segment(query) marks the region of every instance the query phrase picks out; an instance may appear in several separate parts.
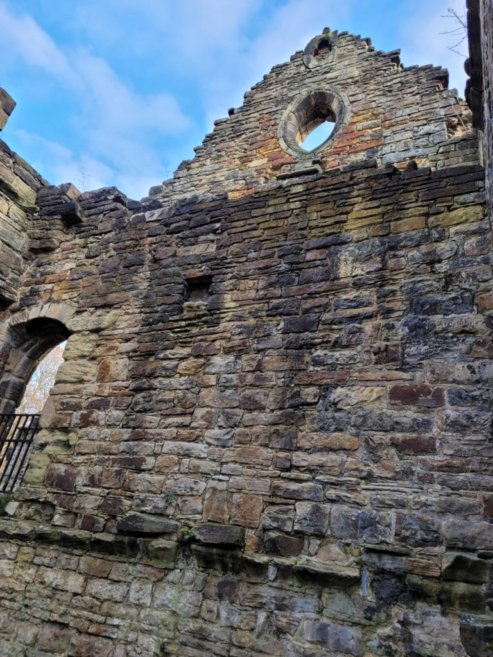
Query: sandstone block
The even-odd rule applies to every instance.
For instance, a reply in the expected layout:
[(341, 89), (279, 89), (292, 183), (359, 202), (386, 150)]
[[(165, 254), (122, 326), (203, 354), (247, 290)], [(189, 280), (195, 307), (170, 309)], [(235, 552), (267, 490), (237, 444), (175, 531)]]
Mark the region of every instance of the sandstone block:
[(296, 482), (279, 481), (272, 484), (272, 495), (278, 497), (289, 498), (295, 500), (305, 500), (322, 501), (323, 497), (323, 487), (319, 484), (304, 483)]
[(475, 522), (456, 519), (450, 519), (443, 522), (443, 531), (446, 545), (452, 548), (456, 548), (468, 550), (481, 548), (486, 549), (493, 549), (493, 525), (487, 522)]
[(206, 545), (213, 545), (229, 547), (240, 547), (244, 544), (245, 536), (245, 530), (241, 527), (229, 525), (207, 523), (196, 525), (193, 530), (197, 541)]
[(229, 519), (228, 500), (228, 496), (225, 483), (219, 482), (217, 484), (208, 488), (205, 498), (204, 507), (204, 519), (208, 521), (223, 523), (227, 523)]
[(231, 501), (231, 522), (246, 527), (257, 527), (259, 523), (263, 507), (263, 500), (262, 496), (256, 495), (243, 494), (233, 494)]
[(268, 505), (265, 510), (262, 519), (262, 526), (266, 529), (277, 529), (285, 532), (289, 532), (293, 529), (294, 510), (292, 506), (274, 505)]
[(296, 505), (296, 516), (294, 526), (294, 530), (303, 533), (313, 535), (325, 535), (328, 527), (330, 514), (330, 506), (321, 504), (306, 502), (298, 502)]
[(112, 582), (106, 579), (98, 578), (89, 578), (84, 594), (89, 595), (101, 600), (109, 600), (117, 602), (122, 602), (128, 593), (129, 585), (126, 583), (122, 583)]
[(107, 576), (110, 572), (113, 565), (113, 562), (103, 559), (89, 556), (85, 556), (81, 558), (80, 567), (81, 572), (95, 577), (102, 578)]
[(116, 526), (118, 533), (136, 536), (144, 536), (176, 533), (180, 526), (178, 522), (162, 516), (139, 513), (133, 513), (123, 518), (119, 519)]
[(113, 649), (113, 642), (108, 639), (86, 635), (79, 635), (75, 642), (75, 657), (109, 657)]
[(468, 554), (452, 553), (446, 553), (443, 558), (443, 576), (445, 580), (450, 580), (474, 584), (484, 584), (489, 580), (491, 567), (490, 563), (483, 559), (479, 559)]
[(57, 654), (62, 653), (69, 648), (70, 641), (73, 634), (73, 630), (65, 625), (57, 623), (48, 623), (42, 627), (37, 639), (36, 645), (40, 650), (45, 651), (50, 654)]
[(303, 634), (305, 639), (310, 642), (322, 644), (327, 649), (331, 652), (351, 655), (355, 657), (359, 657), (362, 653), (362, 634), (360, 629), (329, 622), (323, 622), (305, 621), (303, 625)]
[(432, 388), (427, 385), (422, 384), (420, 385), (395, 385), (390, 388), (389, 393), (389, 401), (396, 404), (420, 406), (430, 408), (436, 408), (444, 405), (444, 390), (441, 388)]
[(303, 548), (303, 539), (300, 537), (290, 536), (283, 534), (272, 532), (267, 534), (264, 539), (264, 548), (267, 553), (287, 557), (291, 557), (298, 556), (301, 552)]

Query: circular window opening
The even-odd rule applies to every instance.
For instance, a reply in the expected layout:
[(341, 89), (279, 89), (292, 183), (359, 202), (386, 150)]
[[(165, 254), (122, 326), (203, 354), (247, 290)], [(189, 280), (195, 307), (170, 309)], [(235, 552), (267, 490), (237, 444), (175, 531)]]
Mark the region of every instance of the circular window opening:
[(289, 108), (281, 127), (281, 142), (291, 151), (298, 155), (305, 155), (326, 147), (335, 136), (345, 122), (346, 113), (344, 104), (339, 96), (335, 92), (317, 91), (309, 94)]
[(310, 152), (317, 148), (330, 138), (337, 123), (329, 118), (322, 122), (311, 130), (299, 143), (299, 146), (305, 151)]

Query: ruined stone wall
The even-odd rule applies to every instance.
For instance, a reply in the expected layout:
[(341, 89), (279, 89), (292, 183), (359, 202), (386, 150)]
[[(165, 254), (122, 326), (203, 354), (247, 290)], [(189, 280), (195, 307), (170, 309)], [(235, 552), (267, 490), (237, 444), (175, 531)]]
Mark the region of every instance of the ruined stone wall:
[(484, 80), (483, 84), (484, 92), (484, 130), (487, 155), (486, 173), (490, 212), (493, 212), (493, 105), (493, 6), (490, 0), (482, 0), (480, 12), (482, 32), (481, 38), (483, 61), (483, 74)]
[(469, 78), (466, 88), (466, 96), (468, 104), (472, 111), (473, 125), (479, 129), (482, 155), (486, 172), (486, 179), (487, 197), (490, 215), (493, 211), (493, 194), (491, 190), (493, 185), (493, 130), (492, 126), (493, 116), (493, 54), (493, 5), (490, 0), (467, 0), (469, 56), (465, 66)]
[[(384, 53), (373, 48), (370, 40), (343, 33), (328, 32), (312, 40), (305, 50), (294, 54), (290, 62), (277, 66), (245, 95), (245, 102), (241, 108), (231, 108), (229, 117), (216, 121), (214, 130), (196, 150), (196, 158), (181, 164), (173, 179), (150, 190), (153, 196), (169, 200), (194, 192), (207, 195), (225, 191), (233, 195), (249, 193), (259, 184), (315, 168), (321, 170), (333, 169), (349, 163), (375, 159), (379, 165), (394, 164), (405, 166), (411, 159), (421, 166), (439, 167), (476, 161), (475, 145), (463, 139), (458, 142), (453, 138), (461, 136), (470, 128), (470, 117), (454, 92), (448, 90), (448, 72), (439, 66), (405, 67), (400, 62), (399, 52)], [(293, 126), (300, 127), (307, 108), (300, 108), (300, 101), (321, 90), (330, 90), (344, 106), (335, 110), (338, 126), (337, 138), (314, 152), (306, 153), (289, 145), (286, 135)], [(317, 48), (326, 41), (330, 48)]]
[[(0, 246), (1, 250), (0, 267), (0, 311), (17, 300), (20, 283), (20, 277), (25, 267), (28, 236), (28, 222), (35, 209), (36, 193), (43, 183), (41, 177), (21, 158), (11, 151), (5, 143), (0, 141)], [(0, 130), (4, 127), (15, 105), (14, 101), (4, 90), (0, 88)]]
[[(484, 211), (484, 174), (462, 105), (443, 88), (444, 72), (430, 67), (401, 69), (394, 54), (374, 53), (364, 40), (326, 32), (250, 92), (244, 107), (218, 126), (191, 163), (184, 164), (175, 178), (137, 204), (113, 188), (82, 194), (67, 186), (39, 190), (35, 222), (43, 237), (43, 247), (31, 249), (32, 267), (25, 270), (19, 291), (19, 306), (4, 313), (3, 404), (12, 407), (21, 393), (19, 361), (31, 351), (39, 320), (61, 323), (70, 335), (63, 364), (46, 408), (25, 480), (0, 522), (0, 653), (28, 657), (144, 657), (379, 656), (461, 657), (484, 654), (491, 634), (493, 524), (491, 315), (493, 311), (490, 226)], [(339, 120), (335, 136), (309, 155), (296, 150), (295, 135), (327, 110)]]

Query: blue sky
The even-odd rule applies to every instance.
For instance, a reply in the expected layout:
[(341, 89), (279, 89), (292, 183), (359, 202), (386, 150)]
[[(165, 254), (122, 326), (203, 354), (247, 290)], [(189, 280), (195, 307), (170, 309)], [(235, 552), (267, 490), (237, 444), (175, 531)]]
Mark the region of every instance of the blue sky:
[(372, 38), (374, 46), (382, 50), (401, 48), (401, 59), (405, 65), (434, 63), (449, 68), (452, 87), (464, 92), (463, 58), (447, 49), (461, 37), (446, 33), (455, 28), (452, 20), (443, 17), (449, 7), (463, 15), (465, 0), (21, 0), (0, 0), (0, 83), (14, 98), (18, 104), (1, 137), (54, 184), (71, 181), (83, 191), (113, 184), (135, 199), (146, 195), (149, 187), (171, 176), (181, 160), (193, 157), (193, 149), (211, 129), (213, 120), (227, 115), (228, 108), (241, 105), (244, 93), (277, 63), (283, 63), (326, 26)]

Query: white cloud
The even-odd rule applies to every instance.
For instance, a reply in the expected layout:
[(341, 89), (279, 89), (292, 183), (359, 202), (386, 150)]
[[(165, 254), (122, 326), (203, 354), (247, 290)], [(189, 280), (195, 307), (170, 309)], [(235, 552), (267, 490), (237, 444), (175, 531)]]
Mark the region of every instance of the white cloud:
[[(213, 78), (203, 80), (202, 90), (209, 126), (216, 117), (224, 116), (230, 104), (241, 105), (244, 92), (261, 79), (274, 65), (287, 61), (294, 52), (304, 48), (310, 39), (321, 32), (326, 25), (328, 11), (327, 4), (318, 0), (290, 0), (277, 7), (263, 24), (258, 36), (243, 43), (241, 51), (237, 52), (233, 67), (216, 61), (217, 74)], [(345, 4), (330, 2), (331, 28), (349, 14), (353, 0), (346, 0)]]
[[(420, 9), (401, 31), (402, 51), (404, 65), (425, 64), (432, 64), (449, 69), (451, 88), (457, 88), (461, 96), (463, 96), (466, 78), (464, 67), (465, 58), (450, 50), (460, 39), (460, 33), (450, 33), (458, 27), (454, 20), (446, 17), (448, 8), (455, 10), (459, 15), (463, 15), (465, 10), (465, 0), (436, 0), (428, 5), (421, 5)], [(466, 56), (468, 48), (466, 39), (459, 48)]]
[[(232, 46), (235, 51), (245, 26), (265, 0), (182, 0), (178, 2), (164, 2), (160, 0), (107, 0), (102, 4), (97, 0), (86, 0), (86, 2), (75, 9), (76, 20), (81, 29), (100, 44), (108, 39), (114, 43), (124, 40), (128, 48), (141, 52), (144, 47), (147, 53), (152, 51), (158, 59), (161, 52), (173, 57), (173, 51), (177, 59), (188, 65), (195, 63), (201, 68), (208, 65), (217, 52), (227, 52)], [(106, 35), (102, 26), (109, 24), (109, 36)]]
[(168, 133), (182, 130), (188, 127), (189, 121), (182, 113), (177, 102), (172, 96), (165, 94), (139, 96), (121, 81), (108, 64), (102, 59), (80, 51), (72, 59), (73, 70), (80, 82), (84, 96), (85, 106), (97, 120), (98, 125), (105, 124), (111, 131), (150, 129)]
[(141, 197), (148, 191), (138, 185), (150, 178), (150, 170), (154, 171), (153, 180), (159, 179), (159, 172), (163, 168), (158, 151), (154, 145), (156, 134), (165, 135), (180, 133), (189, 127), (190, 121), (183, 113), (174, 97), (164, 93), (138, 94), (122, 80), (105, 60), (82, 50), (63, 52), (29, 15), (15, 15), (0, 5), (0, 37), (10, 49), (32, 67), (41, 68), (53, 78), (59, 86), (78, 99), (76, 114), (71, 116), (71, 122), (77, 132), (83, 136), (84, 152), (75, 154), (55, 142), (31, 135), (42, 150), (40, 170), (51, 173), (54, 182), (71, 181), (78, 185), (82, 179), (84, 188), (125, 182), (125, 193)]
[(16, 130), (16, 136), (21, 143), (33, 153), (31, 164), (44, 172), (52, 184), (59, 184), (70, 181), (81, 191), (87, 191), (107, 186), (115, 185), (130, 197), (139, 198), (146, 194), (150, 187), (156, 184), (156, 170), (163, 167), (147, 149), (131, 143), (129, 147), (135, 160), (122, 167), (109, 165), (89, 152), (74, 153), (68, 148), (55, 141), (49, 140), (39, 135), (23, 130)]
[(57, 184), (70, 181), (82, 191), (109, 185), (108, 181), (114, 178), (114, 171), (103, 163), (85, 153), (76, 155), (68, 148), (56, 142), (24, 130), (16, 130), (17, 138), (36, 154), (31, 164), (50, 175), (50, 182)]
[(6, 7), (0, 5), (0, 41), (2, 45), (2, 51), (11, 50), (24, 59), (27, 64), (37, 67), (68, 82), (71, 78), (71, 69), (66, 57), (56, 45), (49, 35), (27, 14), (19, 16), (9, 12)]
[[(297, 50), (303, 49), (311, 38), (320, 33), (326, 25), (328, 11), (326, 4), (317, 0), (290, 0), (286, 4), (282, 5), (265, 27), (260, 37), (251, 44), (248, 59), (251, 67), (257, 70), (263, 68), (265, 72), (275, 64), (285, 61)], [(330, 13), (332, 28), (348, 15), (352, 2), (348, 0), (344, 3), (331, 3)]]
[[(62, 152), (57, 135), (44, 149), (56, 163), (48, 171), (56, 171), (57, 183), (72, 176), (76, 185), (84, 169), (85, 186), (116, 183), (129, 195), (142, 196), (147, 190), (138, 185), (155, 184), (177, 166), (168, 160), (188, 156), (183, 147), (191, 148), (191, 141), (200, 142), (200, 134), (210, 128), (214, 119), (225, 116), (228, 107), (241, 105), (244, 93), (276, 64), (285, 61), (326, 26), (367, 34), (375, 30), (361, 26), (371, 11), (375, 13), (390, 3), (364, 0), (183, 0), (176, 2), (157, 0), (86, 0), (82, 3), (68, 3), (64, 0), (37, 0), (44, 14), (56, 13), (56, 20), (63, 25), (63, 40), (47, 33), (34, 19), (22, 10), (29, 2), (0, 0), (0, 54), (6, 70), (17, 72), (13, 60), (21, 61), (28, 72), (39, 71), (39, 80), (46, 96), (65, 96), (70, 99), (67, 111), (72, 132), (71, 137), (82, 145)], [(449, 36), (439, 34), (448, 30), (448, 22), (440, 17), (449, 6), (461, 11), (463, 0), (399, 0), (385, 16), (388, 22), (398, 15), (402, 21), (403, 9), (413, 13), (404, 25), (390, 29), (397, 47), (401, 42), (404, 65), (433, 63), (450, 67), (453, 86), (463, 90), (462, 59), (445, 48), (452, 43)], [(176, 96), (165, 92), (166, 86), (175, 84)], [(195, 123), (182, 110), (185, 102)]]

